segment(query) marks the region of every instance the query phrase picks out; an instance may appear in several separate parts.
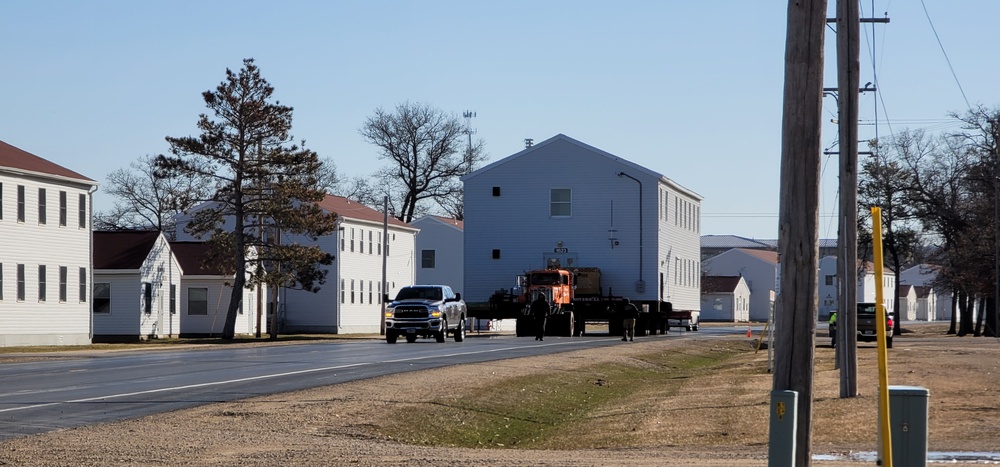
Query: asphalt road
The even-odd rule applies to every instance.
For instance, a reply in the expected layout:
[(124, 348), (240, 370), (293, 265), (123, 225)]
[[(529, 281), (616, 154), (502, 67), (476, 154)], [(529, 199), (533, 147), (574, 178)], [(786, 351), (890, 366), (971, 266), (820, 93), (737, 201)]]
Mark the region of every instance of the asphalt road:
[[(572, 338), (548, 337), (542, 342), (506, 335), (483, 337), (470, 333), (465, 342), (459, 343), (449, 339), (444, 345), (425, 338), (409, 344), (402, 341), (392, 346), (381, 340), (350, 340), (256, 347), (85, 353), (78, 357), (62, 354), (31, 362), (0, 364), (0, 440), (50, 431), (130, 418), (196, 406), (303, 389), (410, 371), (614, 345), (629, 345), (616, 336), (592, 335)], [(697, 332), (671, 331), (668, 335), (641, 337), (637, 339), (674, 339), (707, 338), (739, 332), (734, 328), (704, 328)]]

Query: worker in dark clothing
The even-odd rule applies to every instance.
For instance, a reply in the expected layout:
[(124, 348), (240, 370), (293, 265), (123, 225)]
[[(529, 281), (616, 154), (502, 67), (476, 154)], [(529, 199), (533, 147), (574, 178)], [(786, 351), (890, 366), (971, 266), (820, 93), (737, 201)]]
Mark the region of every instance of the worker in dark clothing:
[(623, 318), (624, 316), (623, 324), (624, 328), (622, 341), (633, 341), (635, 331), (636, 323), (639, 317), (639, 309), (633, 304), (632, 304), (628, 298), (623, 298)]
[(544, 334), (546, 321), (547, 317), (550, 312), (550, 307), (543, 294), (539, 293), (534, 301), (531, 303), (529, 311), (534, 320), (536, 332), (536, 341), (542, 341)]

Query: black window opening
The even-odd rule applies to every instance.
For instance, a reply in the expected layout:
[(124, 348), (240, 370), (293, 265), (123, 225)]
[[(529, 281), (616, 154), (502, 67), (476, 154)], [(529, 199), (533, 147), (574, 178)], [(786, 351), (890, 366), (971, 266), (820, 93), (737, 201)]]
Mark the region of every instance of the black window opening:
[(493, 249), (492, 252), (492, 258), (495, 259), (500, 259), (500, 249)]
[(495, 197), (499, 197), (501, 193), (500, 187), (496, 186), (492, 187), (492, 196)]

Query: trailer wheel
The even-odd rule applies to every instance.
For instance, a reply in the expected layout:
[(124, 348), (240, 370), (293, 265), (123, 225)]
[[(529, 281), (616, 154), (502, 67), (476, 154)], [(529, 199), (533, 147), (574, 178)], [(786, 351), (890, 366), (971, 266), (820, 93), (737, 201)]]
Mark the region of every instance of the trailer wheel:
[(406, 336), (406, 340), (408, 343), (412, 343), (416, 342), (417, 336), (414, 334), (407, 334)]
[(575, 335), (575, 319), (573, 311), (569, 311), (565, 313), (566, 317), (565, 334), (566, 337), (571, 337)]

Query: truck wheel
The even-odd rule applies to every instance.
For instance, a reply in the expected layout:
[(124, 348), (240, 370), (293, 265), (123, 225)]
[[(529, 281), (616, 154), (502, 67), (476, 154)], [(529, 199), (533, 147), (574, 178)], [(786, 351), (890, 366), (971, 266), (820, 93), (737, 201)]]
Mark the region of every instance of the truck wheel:
[(458, 329), (454, 332), (454, 340), (457, 342), (463, 342), (465, 338), (466, 331), (465, 324), (465, 319), (461, 319)]
[(517, 318), (515, 324), (515, 333), (516, 337), (521, 337), (529, 335), (527, 331), (527, 326), (528, 318)]
[(888, 348), (892, 348), (892, 336), (888, 336), (886, 340), (886, 347)]
[(575, 335), (575, 319), (573, 311), (569, 311), (563, 314), (568, 315), (566, 316), (565, 334), (563, 334), (567, 337), (571, 337)]
[(406, 336), (406, 340), (408, 343), (412, 343), (416, 342), (417, 336), (414, 334), (407, 334)]
[(436, 335), (436, 341), (439, 343), (444, 343), (446, 340), (446, 338), (448, 330), (448, 324), (446, 320), (442, 323), (442, 328), (440, 332)]
[(692, 330), (694, 331), (698, 331), (699, 329), (699, 327), (696, 323), (693, 327), (692, 325)]
[(398, 334), (394, 332), (390, 331), (386, 331), (386, 342), (389, 344), (395, 344), (397, 340), (398, 336)]

